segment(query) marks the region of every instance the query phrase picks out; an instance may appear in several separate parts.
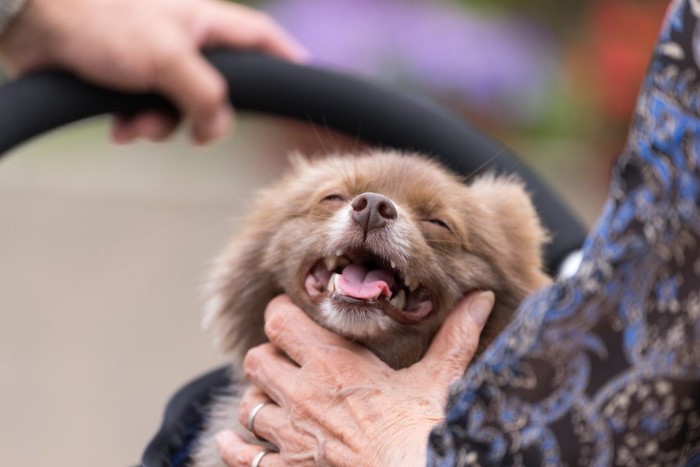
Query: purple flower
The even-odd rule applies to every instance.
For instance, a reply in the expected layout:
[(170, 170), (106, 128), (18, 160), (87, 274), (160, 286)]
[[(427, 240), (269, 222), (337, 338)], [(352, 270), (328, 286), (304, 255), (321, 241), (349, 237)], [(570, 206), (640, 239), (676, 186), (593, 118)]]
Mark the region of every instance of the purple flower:
[(531, 120), (541, 109), (545, 92), (551, 87), (560, 52), (546, 31), (522, 19), (502, 16), (484, 17), (457, 5), (436, 1), (427, 2), (403, 0), (279, 0), (266, 3), (263, 7), (308, 47), (319, 65), (421, 88), (442, 98), (457, 99), (470, 108), (501, 118), (510, 118), (516, 121)]

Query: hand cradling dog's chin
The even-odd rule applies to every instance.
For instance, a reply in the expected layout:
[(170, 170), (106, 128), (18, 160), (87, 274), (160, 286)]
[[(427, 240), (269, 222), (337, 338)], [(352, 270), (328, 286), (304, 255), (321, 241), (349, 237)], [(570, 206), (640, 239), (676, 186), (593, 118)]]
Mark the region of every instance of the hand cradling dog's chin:
[[(396, 466), (425, 465), (428, 434), (443, 418), (449, 383), (462, 376), (476, 349), (479, 335), (493, 307), (494, 297), (491, 292), (477, 292), (464, 298), (446, 320), (424, 358), (408, 368), (394, 370), (367, 350), (317, 325), (284, 295), (273, 300), (266, 310), (266, 331), (271, 342), (254, 348), (247, 354), (244, 364), (246, 375), (255, 385), (247, 390), (241, 401), (239, 416), (244, 424), (252, 409), (261, 402), (269, 401), (255, 417), (256, 433), (278, 447), (279, 453), (266, 454), (264, 466), (301, 465), (371, 465)], [(217, 437), (220, 455), (228, 467), (249, 465), (262, 448), (258, 445), (248, 444), (232, 431), (223, 431)], [(290, 357), (285, 359), (280, 351)]]

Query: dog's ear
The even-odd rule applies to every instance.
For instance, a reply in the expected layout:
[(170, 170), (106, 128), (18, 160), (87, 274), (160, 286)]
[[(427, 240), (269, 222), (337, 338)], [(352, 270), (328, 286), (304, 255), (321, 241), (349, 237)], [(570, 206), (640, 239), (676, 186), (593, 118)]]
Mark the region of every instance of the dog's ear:
[(489, 253), (490, 259), (508, 282), (519, 290), (527, 293), (538, 288), (547, 283), (549, 279), (543, 272), (542, 254), (544, 246), (549, 239), (548, 234), (542, 225), (530, 197), (521, 181), (514, 176), (502, 177), (486, 175), (475, 180), (469, 188), (483, 218), (480, 222), (480, 228), (475, 230), (481, 233), (481, 238), (476, 239)]
[(468, 214), (470, 222), (469, 237), (470, 246), (474, 251), (478, 251), (491, 266), (495, 273), (494, 282), (486, 286), (496, 293), (496, 303), (489, 319), (481, 334), (477, 353), (481, 353), (501, 332), (512, 319), (512, 315), (520, 302), (529, 294), (550, 282), (549, 277), (543, 272), (542, 251), (548, 236), (539, 219), (530, 197), (519, 179), (512, 177), (498, 177), (486, 175), (475, 180), (469, 187), (470, 210)]
[(260, 268), (260, 256), (264, 250), (266, 239), (264, 233), (251, 231), (244, 233), (235, 239), (217, 260), (210, 278), (205, 287), (205, 308), (204, 327), (213, 333), (217, 347), (226, 352), (233, 352), (237, 361), (241, 361), (246, 352), (254, 346), (264, 342), (264, 310), (266, 305), (278, 292), (271, 273)]
[(302, 205), (308, 198), (308, 185), (315, 185), (304, 178), (313, 162), (299, 152), (289, 155), (291, 169), (282, 178), (269, 187), (260, 191), (248, 217), (244, 220), (245, 230), (236, 237), (216, 261), (211, 275), (205, 287), (205, 307), (204, 326), (214, 334), (217, 345), (226, 352), (232, 352), (239, 362), (250, 348), (265, 341), (264, 328), (264, 308), (273, 297), (283, 292), (268, 257), (272, 251), (273, 240), (282, 225), (294, 216), (298, 206)]
[(245, 222), (247, 229), (236, 236), (223, 253), (215, 261), (213, 270), (205, 286), (205, 306), (204, 327), (213, 333), (218, 347), (226, 352), (231, 352), (240, 363), (245, 354), (250, 348), (266, 341), (264, 333), (264, 310), (269, 301), (282, 291), (277, 282), (272, 271), (264, 267), (262, 260), (280, 221), (281, 209), (269, 205), (275, 198), (269, 196), (264, 199), (259, 199), (253, 214)]

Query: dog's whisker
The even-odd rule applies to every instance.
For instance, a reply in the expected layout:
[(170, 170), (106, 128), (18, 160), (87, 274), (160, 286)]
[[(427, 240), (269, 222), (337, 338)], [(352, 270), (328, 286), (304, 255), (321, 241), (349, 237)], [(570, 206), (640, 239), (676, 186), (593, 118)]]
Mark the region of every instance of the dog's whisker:
[(503, 155), (508, 148), (508, 145), (503, 144), (499, 150), (491, 156), (473, 171), (464, 178), (465, 183), (470, 180), (474, 177), (481, 174), (481, 172), (493, 163), (497, 159), (502, 155)]
[(317, 141), (325, 153), (330, 153), (330, 152), (326, 146), (326, 143), (321, 136), (318, 131), (315, 122), (309, 118), (308, 123), (314, 134)]
[(326, 119), (325, 115), (323, 115), (322, 120), (328, 139), (332, 146), (334, 154), (340, 151), (340, 147), (339, 145), (335, 140), (333, 131), (326, 121)]

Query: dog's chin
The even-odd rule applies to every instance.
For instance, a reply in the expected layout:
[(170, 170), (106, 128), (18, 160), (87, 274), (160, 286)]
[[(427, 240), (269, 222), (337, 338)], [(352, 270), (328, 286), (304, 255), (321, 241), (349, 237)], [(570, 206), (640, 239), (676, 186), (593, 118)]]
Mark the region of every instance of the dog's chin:
[(383, 312), (375, 303), (359, 301), (341, 296), (326, 294), (317, 306), (319, 323), (328, 329), (349, 339), (363, 342), (386, 334), (397, 327), (397, 323)]
[(409, 277), (396, 268), (393, 261), (380, 258), (366, 250), (355, 250), (330, 257), (323, 257), (302, 271), (302, 291), (315, 309), (317, 316), (313, 316), (318, 322), (334, 332), (349, 338), (358, 340), (369, 339), (379, 336), (394, 328), (415, 325), (423, 321), (433, 313), (436, 306), (433, 296), (428, 287)]

